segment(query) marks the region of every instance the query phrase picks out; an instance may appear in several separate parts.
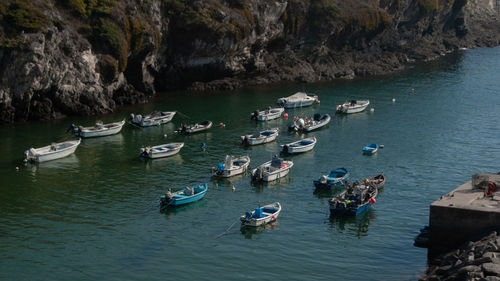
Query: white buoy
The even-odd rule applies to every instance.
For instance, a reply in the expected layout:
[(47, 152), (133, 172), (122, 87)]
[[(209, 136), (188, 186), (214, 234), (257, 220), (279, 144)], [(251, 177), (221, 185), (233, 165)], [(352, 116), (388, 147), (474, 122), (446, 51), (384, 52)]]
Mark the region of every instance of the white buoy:
[(374, 108), (372, 108), (371, 107), (370, 112), (374, 112)]
[(232, 186), (232, 190), (234, 193), (235, 189), (235, 186), (233, 184)]
[(16, 167), (16, 171), (19, 171), (19, 167)]
[(378, 146), (382, 149), (384, 148), (384, 145), (382, 144)]
[(397, 100), (394, 98), (393, 97), (392, 102), (395, 102)]
[(167, 134), (164, 134), (164, 138), (167, 138)]

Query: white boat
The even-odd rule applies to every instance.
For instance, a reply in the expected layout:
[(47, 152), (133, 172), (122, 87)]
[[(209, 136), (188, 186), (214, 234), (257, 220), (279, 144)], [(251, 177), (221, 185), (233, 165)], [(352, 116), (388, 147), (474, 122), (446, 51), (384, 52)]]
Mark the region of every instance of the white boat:
[(343, 103), (342, 105), (337, 105), (336, 110), (337, 113), (346, 114), (356, 113), (364, 111), (370, 103), (370, 101), (368, 100), (351, 100), (351, 101)]
[(263, 111), (255, 110), (251, 115), (251, 119), (257, 120), (260, 121), (266, 121), (275, 119), (279, 118), (284, 111), (284, 108), (280, 107), (281, 108), (269, 108)]
[(246, 214), (241, 216), (240, 219), (242, 226), (246, 226), (257, 227), (275, 221), (278, 217), (280, 213), (282, 208), (279, 202), (274, 203), (270, 204), (259, 207), (250, 212), (246, 212)]
[(80, 143), (82, 139), (67, 141), (59, 143), (54, 143), (50, 145), (39, 148), (31, 148), (24, 153), (26, 160), (30, 161), (39, 162), (43, 162), (57, 159), (65, 157), (75, 152), (76, 149)]
[(72, 127), (74, 131), (75, 135), (83, 138), (87, 138), (107, 136), (116, 134), (120, 132), (125, 122), (125, 120), (121, 121), (107, 124), (103, 124), (102, 121), (97, 121), (95, 125), (96, 126), (88, 127), (79, 126), (77, 127), (72, 124)]
[(219, 177), (223, 177), (225, 178), (241, 174), (247, 170), (250, 163), (250, 156), (235, 157), (226, 155), (224, 163), (219, 163), (217, 167), (212, 168), (212, 172), (214, 176)]
[(297, 131), (301, 130), (305, 132), (309, 132), (317, 129), (327, 125), (330, 122), (331, 118), (329, 114), (326, 114), (322, 115), (318, 113), (316, 113), (312, 119), (306, 118), (300, 118), (296, 120), (294, 118), (294, 123), (288, 127), (290, 128), (288, 129)]
[(279, 129), (277, 128), (273, 128), (275, 129), (269, 129), (264, 131), (258, 132), (252, 135), (248, 135), (242, 136), (240, 138), (242, 142), (242, 144), (252, 145), (256, 145), (270, 142), (275, 140), (278, 135)]
[(177, 132), (188, 134), (190, 134), (202, 131), (207, 130), (211, 128), (213, 124), (211, 121), (206, 120), (201, 122), (190, 125), (182, 125), (179, 129), (178, 127)]
[(288, 97), (283, 97), (278, 99), (277, 104), (285, 108), (293, 108), (309, 106), (313, 104), (314, 102), (319, 103), (319, 101), (318, 96), (314, 95), (315, 96), (310, 96), (303, 92), (298, 92)]
[(267, 182), (276, 180), (283, 177), (287, 175), (293, 166), (293, 162), (291, 161), (284, 160), (276, 156), (274, 156), (272, 160), (265, 163), (252, 170), (252, 180), (257, 181), (265, 181)]
[(281, 152), (284, 153), (293, 154), (305, 152), (309, 151), (313, 149), (317, 141), (315, 137), (310, 137), (312, 138), (306, 138), (298, 141), (283, 145), (281, 145)]
[(136, 125), (143, 127), (147, 127), (156, 125), (160, 125), (168, 122), (172, 120), (172, 119), (176, 113), (175, 111), (170, 112), (168, 111), (163, 112), (159, 111), (153, 111), (151, 114), (143, 116), (139, 114), (140, 115), (134, 115), (133, 112), (130, 116), (131, 122)]
[(140, 149), (140, 156), (153, 159), (158, 158), (170, 156), (178, 153), (180, 150), (184, 145), (184, 143), (170, 143), (168, 144), (164, 144), (151, 147), (145, 147)]

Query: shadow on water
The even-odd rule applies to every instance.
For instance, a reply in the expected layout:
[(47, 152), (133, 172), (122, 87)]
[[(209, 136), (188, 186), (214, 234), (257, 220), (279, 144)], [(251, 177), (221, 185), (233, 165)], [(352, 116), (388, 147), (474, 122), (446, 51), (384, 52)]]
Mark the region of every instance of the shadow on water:
[(278, 221), (274, 221), (265, 225), (257, 227), (244, 226), (240, 228), (241, 235), (242, 234), (245, 238), (246, 239), (252, 239), (252, 236), (256, 235), (261, 232), (269, 230), (275, 230), (279, 229), (279, 223)]
[(178, 214), (178, 213), (187, 212), (187, 211), (206, 207), (206, 200), (201, 199), (200, 201), (194, 202), (190, 204), (180, 206), (176, 207), (172, 206), (166, 207), (158, 207), (160, 208), (160, 212), (166, 216), (168, 218), (170, 218)]
[(335, 188), (330, 189), (322, 188), (315, 188), (312, 194), (318, 198), (330, 198), (341, 193), (344, 189), (345, 188), (337, 187)]
[(346, 232), (355, 234), (355, 236), (359, 238), (367, 236), (367, 234), (370, 223), (371, 220), (376, 219), (376, 214), (374, 210), (370, 209), (363, 213), (356, 216), (335, 216), (331, 215), (329, 219), (330, 226), (332, 230), (336, 230), (337, 232), (342, 233)]
[(286, 185), (290, 185), (288, 184), (292, 181), (288, 175), (284, 177), (270, 182), (260, 181), (250, 181), (250, 185), (254, 188), (256, 192), (260, 193), (264, 191), (264, 188), (267, 188), (278, 189), (285, 186)]

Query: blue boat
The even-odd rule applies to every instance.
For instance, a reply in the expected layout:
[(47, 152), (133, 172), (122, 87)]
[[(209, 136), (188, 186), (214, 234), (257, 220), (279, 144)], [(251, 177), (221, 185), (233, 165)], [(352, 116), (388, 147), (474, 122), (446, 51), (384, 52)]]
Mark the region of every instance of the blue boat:
[(378, 194), (378, 190), (376, 186), (372, 185), (367, 185), (356, 182), (351, 185), (346, 185), (346, 190), (339, 195), (334, 197), (329, 200), (329, 206), (331, 215), (346, 215), (355, 216), (367, 210), (370, 206), (376, 202), (375, 198)]
[(346, 168), (342, 167), (331, 171), (328, 175), (324, 175), (319, 178), (321, 179), (315, 180), (313, 181), (316, 188), (333, 188), (343, 186), (344, 184), (345, 179), (348, 178), (350, 174)]
[(207, 183), (195, 185), (189, 188), (189, 186), (182, 190), (174, 192), (166, 191), (168, 192), (160, 197), (160, 201), (161, 207), (173, 207), (188, 204), (202, 199), (205, 195), (208, 188)]
[(370, 155), (374, 154), (378, 151), (379, 147), (379, 145), (375, 143), (371, 143), (373, 144), (369, 144), (364, 147), (363, 148), (362, 150), (364, 154), (368, 154)]

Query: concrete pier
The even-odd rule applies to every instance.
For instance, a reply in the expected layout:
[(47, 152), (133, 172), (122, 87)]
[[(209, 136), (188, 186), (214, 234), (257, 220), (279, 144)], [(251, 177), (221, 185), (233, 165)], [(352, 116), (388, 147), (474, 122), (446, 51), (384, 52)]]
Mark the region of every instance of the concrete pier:
[(429, 244), (429, 254), (437, 254), (447, 250), (456, 248), (465, 242), (478, 239), (487, 234), (493, 230), (500, 231), (500, 174), (481, 174), (481, 176), (487, 176), (490, 181), (494, 182), (499, 189), (493, 196), (485, 196), (484, 190), (472, 186), (472, 181), (467, 182), (454, 190), (450, 192), (431, 204), (429, 222), (430, 229)]

